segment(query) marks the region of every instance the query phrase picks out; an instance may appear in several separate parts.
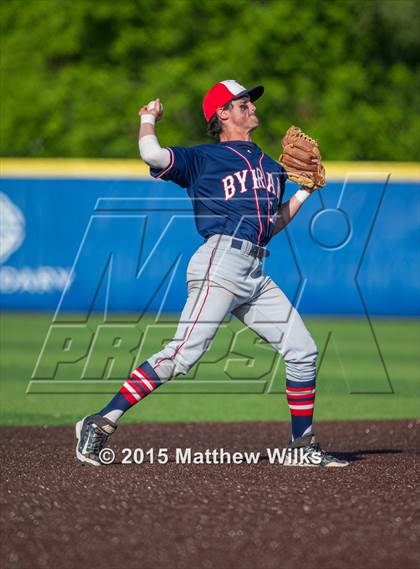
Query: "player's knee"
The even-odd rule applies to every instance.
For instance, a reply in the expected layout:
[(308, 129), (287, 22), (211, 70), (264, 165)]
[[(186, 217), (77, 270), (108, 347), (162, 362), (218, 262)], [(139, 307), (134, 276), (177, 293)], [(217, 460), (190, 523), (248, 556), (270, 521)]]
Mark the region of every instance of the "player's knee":
[(314, 379), (316, 375), (316, 363), (318, 352), (317, 347), (311, 336), (308, 334), (305, 338), (301, 340), (297, 346), (290, 348), (284, 356), (287, 377), (294, 381), (308, 381)]
[(185, 346), (177, 341), (173, 340), (165, 346), (163, 350), (153, 355), (149, 360), (150, 363), (162, 381), (167, 381), (179, 375), (186, 375), (190, 370), (199, 360), (209, 348), (211, 340), (204, 341), (197, 343), (190, 342)]
[(192, 366), (187, 362), (178, 354), (173, 353), (169, 355), (165, 354), (157, 358), (152, 358), (148, 361), (153, 367), (160, 380), (164, 382), (168, 381), (180, 375), (185, 375), (188, 373)]
[(286, 363), (297, 363), (295, 364), (304, 363), (315, 363), (318, 355), (318, 350), (316, 345), (312, 337), (309, 334), (305, 337), (300, 339), (296, 345), (289, 345), (283, 354), (284, 359)]
[(185, 360), (182, 356), (178, 355), (176, 355), (174, 359), (174, 377), (178, 375), (186, 375), (193, 366), (193, 363), (191, 363)]
[(303, 359), (306, 361), (311, 361), (316, 362), (318, 355), (318, 351), (317, 346), (313, 339), (309, 334), (306, 338), (302, 348), (303, 354)]

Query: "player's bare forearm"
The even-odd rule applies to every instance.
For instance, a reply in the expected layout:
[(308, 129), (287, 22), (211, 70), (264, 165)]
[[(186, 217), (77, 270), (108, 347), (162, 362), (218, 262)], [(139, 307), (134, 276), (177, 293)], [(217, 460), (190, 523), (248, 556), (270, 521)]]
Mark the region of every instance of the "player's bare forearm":
[[(283, 230), (292, 220), (296, 215), (304, 203), (302, 199), (297, 199), (296, 194), (290, 198), (290, 200), (281, 205), (278, 211), (278, 214), (273, 232), (273, 236)], [(305, 192), (307, 190), (302, 190)]]
[(283, 230), (291, 221), (297, 213), (302, 205), (297, 199), (293, 196), (290, 200), (281, 205), (279, 209), (278, 214), (273, 232), (273, 236)]

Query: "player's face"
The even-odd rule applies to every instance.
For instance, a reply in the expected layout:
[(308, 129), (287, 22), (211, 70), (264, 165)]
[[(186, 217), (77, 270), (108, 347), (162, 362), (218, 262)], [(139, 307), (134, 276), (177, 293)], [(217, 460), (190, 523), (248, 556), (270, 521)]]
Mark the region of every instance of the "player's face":
[(250, 131), (254, 129), (258, 126), (259, 122), (258, 118), (256, 114), (256, 108), (254, 104), (250, 101), (249, 97), (244, 97), (244, 98), (232, 101), (232, 106), (230, 110), (230, 119), (233, 124), (238, 127), (241, 127)]

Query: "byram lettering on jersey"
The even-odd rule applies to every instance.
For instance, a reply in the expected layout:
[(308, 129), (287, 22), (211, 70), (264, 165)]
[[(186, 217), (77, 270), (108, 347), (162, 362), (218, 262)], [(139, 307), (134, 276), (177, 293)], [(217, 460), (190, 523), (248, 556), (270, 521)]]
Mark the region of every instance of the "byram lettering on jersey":
[(281, 190), (280, 177), (280, 172), (264, 172), (259, 168), (258, 168), (246, 169), (235, 172), (227, 176), (222, 179), (223, 188), (225, 196), (225, 200), (231, 199), (237, 192), (241, 194), (247, 192), (249, 188), (248, 186), (252, 184), (252, 190), (259, 189), (265, 189), (279, 198)]

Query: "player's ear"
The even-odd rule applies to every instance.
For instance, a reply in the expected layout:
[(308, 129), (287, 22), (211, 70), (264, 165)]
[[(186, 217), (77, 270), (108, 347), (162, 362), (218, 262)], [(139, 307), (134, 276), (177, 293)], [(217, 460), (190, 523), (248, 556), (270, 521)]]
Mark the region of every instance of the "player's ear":
[(222, 108), (218, 108), (220, 109), (217, 109), (217, 116), (222, 120), (227, 120), (229, 117), (229, 109)]

